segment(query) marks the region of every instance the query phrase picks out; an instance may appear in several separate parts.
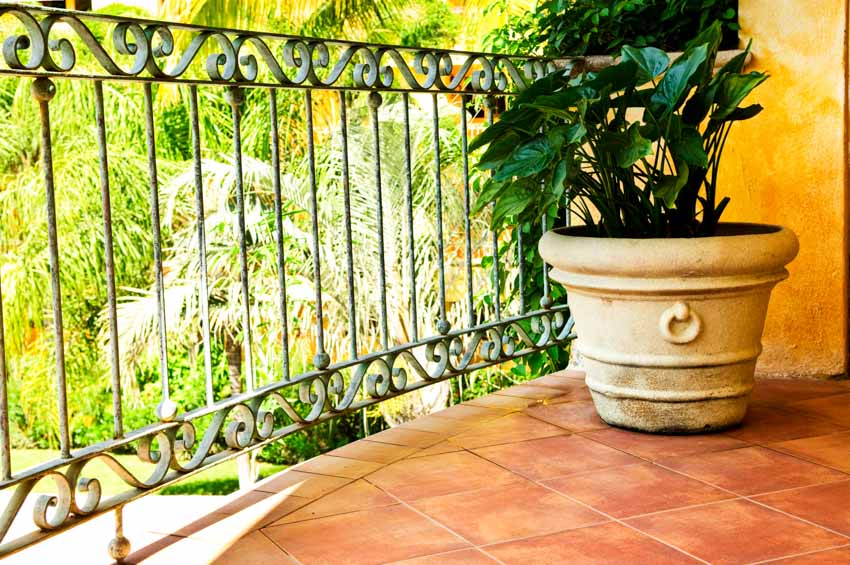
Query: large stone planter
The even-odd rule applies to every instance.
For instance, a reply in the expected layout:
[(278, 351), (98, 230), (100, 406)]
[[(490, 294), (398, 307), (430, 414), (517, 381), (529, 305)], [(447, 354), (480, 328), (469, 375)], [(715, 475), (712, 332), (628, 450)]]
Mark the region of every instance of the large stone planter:
[(612, 425), (649, 432), (690, 433), (720, 430), (740, 423), (746, 412), (771, 289), (788, 275), (785, 267), (799, 251), (796, 235), (784, 227), (750, 224), (722, 224), (716, 237), (685, 239), (614, 239), (582, 236), (582, 228), (566, 228), (548, 232), (539, 243), (540, 254), (553, 268), (549, 276), (566, 287), (578, 337), (576, 344), (586, 371), (586, 380), (599, 416)]

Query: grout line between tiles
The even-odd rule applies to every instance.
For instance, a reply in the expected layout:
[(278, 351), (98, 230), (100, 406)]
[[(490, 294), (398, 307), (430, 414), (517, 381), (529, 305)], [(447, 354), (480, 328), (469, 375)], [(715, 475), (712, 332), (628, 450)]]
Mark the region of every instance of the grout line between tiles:
[(748, 565), (758, 565), (762, 564), (773, 563), (787, 559), (792, 558), (825, 553), (839, 549), (846, 548), (850, 548), (850, 544), (845, 544), (827, 548), (825, 548), (802, 553), (792, 554), (766, 560), (749, 563)]
[[(459, 533), (419, 510), (393, 494), (390, 492), (375, 486), (384, 492), (389, 496), (395, 499), (403, 506), (421, 516), (433, 524), (446, 531), (457, 538), (466, 543), (472, 548), (477, 548), (483, 552), (489, 557), (501, 564), (506, 565), (500, 560), (486, 552), (477, 545)], [(430, 555), (420, 556), (421, 557), (427, 557)]]
[(261, 530), (256, 530), (284, 553), (288, 557), (292, 560), (299, 565), (303, 565), (303, 563), (293, 554), (281, 545), (276, 542), (265, 533)]
[(787, 516), (808, 524), (830, 532), (840, 536), (850, 541), (850, 535), (846, 534), (834, 529), (812, 521), (802, 517), (769, 505), (767, 504), (751, 498), (746, 498), (748, 501), (761, 507)]
[[(710, 565), (708, 562), (697, 557), (678, 547), (664, 541), (640, 530), (626, 523), (622, 520), (614, 517), (609, 514), (591, 506), (583, 502), (558, 491), (536, 480), (531, 482), (556, 494), (562, 497), (572, 501), (625, 527), (630, 529), (680, 553), (684, 554), (706, 565)], [(525, 478), (521, 475), (495, 462), (490, 462), (518, 476)], [(548, 535), (554, 535), (554, 533), (531, 536), (524, 538), (517, 538), (515, 541)], [(563, 531), (570, 531), (582, 528), (571, 528)]]

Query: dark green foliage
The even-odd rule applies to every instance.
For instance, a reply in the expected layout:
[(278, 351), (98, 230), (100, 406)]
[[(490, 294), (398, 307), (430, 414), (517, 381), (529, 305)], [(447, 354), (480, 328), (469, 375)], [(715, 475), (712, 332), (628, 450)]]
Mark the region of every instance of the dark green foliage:
[[(535, 10), (511, 18), (507, 24), (493, 31), (484, 41), (493, 51), (528, 54), (537, 53), (549, 56), (594, 55), (614, 54), (627, 44), (637, 47), (653, 46), (669, 51), (682, 50), (690, 39), (703, 31), (715, 21), (721, 22), (722, 39), (721, 48), (728, 49), (737, 48), (737, 0), (546, 0), (539, 2)], [(504, 10), (509, 0), (498, 0), (490, 6), (490, 10)]]
[(658, 49), (623, 47), (619, 64), (574, 78), (564, 71), (555, 72), (534, 83), (497, 122), (471, 143), (471, 150), (488, 146), (477, 167), (493, 174), (479, 189), (476, 211), (494, 201), (493, 226), (533, 223), (545, 213), (552, 217), (566, 206), (588, 226), (588, 234), (610, 237), (688, 237), (713, 235), (728, 198), (716, 201), (717, 170), (724, 145), (733, 122), (755, 117), (761, 106), (739, 107), (746, 96), (768, 76), (760, 72), (742, 73), (746, 53), (742, 53), (713, 75), (714, 62), (722, 38), (721, 25), (716, 22), (690, 43), (683, 54), (670, 64), (667, 55)]

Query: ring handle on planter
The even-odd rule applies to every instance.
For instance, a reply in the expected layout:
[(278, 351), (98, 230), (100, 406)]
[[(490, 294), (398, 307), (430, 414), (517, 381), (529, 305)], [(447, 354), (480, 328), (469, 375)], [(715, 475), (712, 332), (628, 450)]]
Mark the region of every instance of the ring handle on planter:
[[(666, 341), (675, 344), (686, 344), (695, 340), (700, 334), (702, 327), (702, 321), (698, 314), (685, 302), (680, 301), (665, 310), (661, 315), (659, 322), (659, 329), (661, 334)], [(674, 330), (674, 322), (678, 322), (676, 329)], [(688, 323), (683, 328), (680, 323)]]

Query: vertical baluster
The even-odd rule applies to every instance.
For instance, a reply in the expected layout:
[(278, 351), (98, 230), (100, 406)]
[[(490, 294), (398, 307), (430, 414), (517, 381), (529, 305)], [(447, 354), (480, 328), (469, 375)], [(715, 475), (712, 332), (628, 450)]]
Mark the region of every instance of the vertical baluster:
[(437, 329), (440, 334), (447, 334), (451, 328), (447, 319), (446, 304), (444, 245), (442, 201), (441, 166), (438, 96), (435, 92), (432, 96), (433, 110), (433, 141), (434, 161), (436, 212), (438, 253), (439, 306), (440, 310)]
[(388, 347), (388, 326), (385, 257), (382, 190), (381, 167), (381, 154), (378, 110), (382, 102), (382, 96), (376, 92), (370, 92), (368, 99), (370, 110), (373, 139), (376, 210), (376, 225), (379, 267), (380, 306), (381, 344), (385, 351)]
[[(499, 272), (499, 261), (498, 234), (495, 230), (492, 233), (492, 246), (493, 272), (492, 276), (494, 297), (494, 309), (496, 321), (501, 320), (501, 309), (500, 298), (501, 294)], [(488, 125), (492, 126), (494, 122), (494, 111), (495, 99), (491, 96), (487, 96), (484, 101), (485, 107), (487, 111), (487, 117)]]
[(109, 544), (108, 550), (111, 558), (117, 563), (124, 563), (124, 559), (130, 554), (131, 544), (129, 540), (124, 536), (123, 525), (123, 506), (119, 506), (115, 508), (115, 535)]
[(113, 401), (113, 431), (115, 439), (123, 436), (123, 425), (118, 337), (114, 258), (108, 159), (105, 119), (103, 88), (102, 81), (94, 81), (97, 138), (101, 195), (102, 199), (105, 267), (106, 275), (108, 320), (110, 341), (109, 346), (111, 369)]
[(51, 279), (55, 358), (61, 458), (70, 458), (70, 435), (68, 423), (68, 413), (64, 342), (64, 330), (62, 314), (62, 303), (59, 270), (59, 256), (52, 153), (52, 146), (49, 109), (49, 103), (56, 91), (54, 83), (46, 78), (38, 78), (32, 83), (31, 94), (39, 105), (41, 124), (41, 142), (42, 164), (44, 177), (47, 215), (49, 264)]
[(213, 386), (212, 373), (211, 344), (209, 312), (209, 297), (208, 274), (206, 247), (205, 212), (203, 189), (202, 161), (199, 121), (197, 86), (191, 85), (189, 91), (191, 133), (197, 222), (198, 251), (200, 276), (200, 307), (202, 319), (202, 335), (204, 351), (205, 383), (206, 400), (208, 405), (215, 402)]
[(519, 315), (525, 314), (526, 310), (524, 292), (525, 287), (523, 237), (523, 224), (521, 223), (516, 226), (517, 234), (517, 249), (518, 271), (518, 283), (519, 305)]
[(305, 92), (305, 118), (307, 134), (308, 164), (310, 195), (311, 234), (311, 249), (313, 257), (313, 269), (316, 304), (316, 353), (313, 360), (314, 365), (319, 369), (324, 369), (329, 365), (330, 359), (324, 347), (323, 310), (321, 279), (321, 263), (319, 241), (319, 231), (317, 185), (315, 162), (315, 146), (313, 126), (312, 101), (312, 91), (308, 89)]
[(281, 320), (282, 344), (282, 368), (284, 380), (289, 380), (290, 376), (289, 357), (288, 320), (286, 277), (285, 268), (286, 264), (283, 235), (281, 181), (278, 115), (276, 90), (270, 88), (271, 153), (274, 177), (273, 181), (275, 217), (278, 277), (279, 289), (279, 308)]
[(343, 198), (346, 245), (346, 259), (347, 277), (350, 353), (352, 360), (358, 356), (356, 311), (355, 306), (355, 287), (353, 263), (352, 225), (351, 216), (348, 136), (346, 98), (344, 91), (339, 91), (342, 170)]
[[(540, 306), (547, 309), (551, 307), (553, 302), (550, 293), (550, 283), (548, 277), (549, 268), (545, 261), (543, 263), (543, 296), (540, 301)], [(541, 234), (545, 234), (548, 229), (548, 217), (546, 213), (543, 213), (541, 220), (542, 225)]]
[(412, 181), (412, 165), (409, 112), (409, 94), (405, 92), (403, 96), (403, 114), (405, 169), (405, 208), (407, 219), (408, 240), (409, 248), (408, 252), (409, 256), (410, 300), (411, 336), (413, 342), (418, 341), (418, 315), (416, 285), (416, 257), (414, 233)]
[[(475, 318), (473, 290), (472, 251), (470, 218), (471, 210), (469, 178), (468, 139), (468, 129), (466, 108), (471, 99), (468, 95), (461, 95), (461, 129), (462, 151), (463, 178), (464, 200), (464, 219), (465, 253), (467, 288), (468, 323), (470, 328), (475, 325)], [(462, 383), (461, 386), (461, 396), (462, 400)]]
[(2, 284), (0, 284), (0, 480), (6, 481), (11, 479), (11, 456), (9, 421), (8, 406), (8, 392), (7, 388), (8, 376), (6, 361), (5, 342), (5, 331), (2, 300)]
[(144, 83), (144, 90), (146, 135), (149, 171), (151, 217), (152, 223), (156, 288), (158, 308), (158, 323), (160, 347), (160, 373), (162, 392), (162, 398), (156, 410), (157, 415), (161, 420), (166, 421), (173, 419), (177, 411), (177, 405), (170, 398), (167, 352), (165, 301), (162, 262), (161, 237), (155, 135), (152, 88), (150, 83)]
[(255, 386), (252, 356), (252, 340), (250, 320), (250, 300), (248, 274), (247, 257), (246, 226), (242, 158), (241, 131), (241, 111), (240, 106), (244, 99), (244, 92), (236, 86), (228, 88), (225, 94), (226, 100), (231, 107), (233, 134), (234, 168), (236, 185), (237, 219), (238, 223), (240, 278), (242, 299), (243, 337), (243, 348), (245, 359), (245, 386), (247, 392), (252, 392)]

